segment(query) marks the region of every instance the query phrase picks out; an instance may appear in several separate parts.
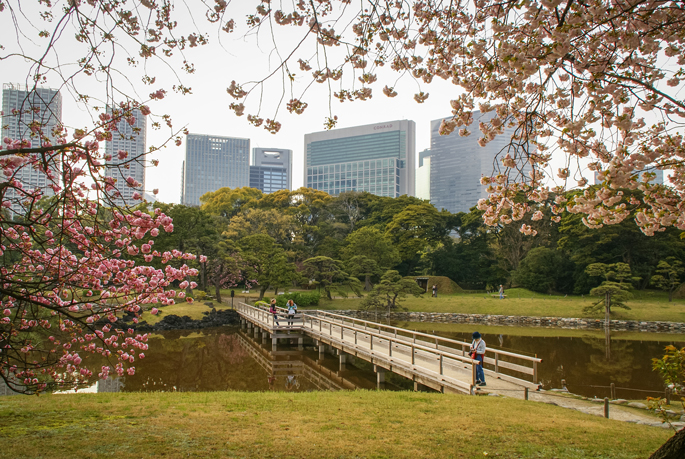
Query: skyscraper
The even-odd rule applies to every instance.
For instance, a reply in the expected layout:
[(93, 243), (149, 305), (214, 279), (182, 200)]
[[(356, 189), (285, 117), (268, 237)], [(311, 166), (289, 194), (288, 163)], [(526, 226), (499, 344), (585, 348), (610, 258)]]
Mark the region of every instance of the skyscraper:
[[(486, 187), (480, 184), (481, 176), (492, 176), (498, 165), (496, 157), (501, 151), (504, 156), (509, 151), (512, 157), (520, 158), (522, 153), (514, 149), (506, 151), (513, 129), (507, 129), (484, 147), (478, 146), (478, 139), (482, 136), (479, 127), (479, 122), (487, 122), (495, 116), (494, 112), (483, 114), (474, 110), (472, 124), (466, 128), (472, 133), (467, 137), (461, 137), (456, 130), (449, 135), (441, 136), (439, 130), (442, 119), (431, 121), (430, 192), (430, 201), (439, 209), (445, 209), (452, 213), (469, 212), (470, 208), (476, 205), (479, 199), (487, 197)], [(511, 171), (510, 180), (522, 180), (518, 171)], [(525, 167), (523, 173), (528, 174), (530, 166)]]
[(415, 122), (408, 120), (398, 120), (375, 124), (313, 133), (305, 135), (305, 185), (335, 195), (347, 191), (364, 191), (381, 196), (396, 197), (404, 194), (413, 195), (415, 176)]
[(419, 166), (416, 171), (415, 190), (415, 197), (426, 200), (430, 200), (430, 189), (431, 153), (430, 149), (427, 149), (419, 153)]
[[(55, 144), (53, 129), (61, 124), (62, 112), (62, 97), (57, 89), (38, 88), (31, 90), (19, 84), (3, 84), (2, 111), (2, 136), (15, 140), (30, 140), (34, 148), (41, 145), (40, 136), (30, 128), (39, 126), (43, 136), (47, 136)], [(46, 174), (28, 165), (18, 169), (14, 178), (23, 184), (24, 189), (29, 190), (39, 188), (45, 197), (54, 195), (54, 191), (49, 187), (50, 183)], [(11, 189), (7, 189), (5, 196), (11, 203), (11, 208), (14, 213), (20, 214), (24, 213), (22, 202), (23, 197)], [(54, 171), (58, 171), (61, 167), (59, 163), (53, 161), (51, 165)]]
[(183, 167), (183, 187), (181, 199), (182, 204), (190, 206), (200, 206), (200, 197), (204, 194), (225, 187), (235, 188), (249, 186), (250, 182), (249, 175), (250, 171), (249, 164), (250, 140), (246, 139), (211, 135), (193, 134), (188, 134), (186, 138), (186, 155)]
[[(142, 196), (145, 189), (146, 147), (146, 133), (147, 119), (138, 109), (134, 109), (131, 114), (132, 118), (122, 117), (116, 123), (117, 131), (113, 133), (112, 140), (106, 142), (106, 154), (111, 158), (107, 161), (105, 173), (106, 177), (112, 177), (116, 180), (115, 185), (121, 196), (114, 199), (114, 204), (123, 207), (136, 205), (142, 201), (133, 199), (133, 194), (137, 192)], [(129, 176), (142, 185), (138, 187), (131, 187), (126, 183)], [(120, 117), (118, 110), (107, 107), (107, 113), (115, 117)]]
[(282, 149), (252, 148), (252, 163), (250, 166), (250, 187), (259, 189), (266, 194), (285, 189), (289, 190), (293, 187), (291, 185), (292, 167), (292, 150)]

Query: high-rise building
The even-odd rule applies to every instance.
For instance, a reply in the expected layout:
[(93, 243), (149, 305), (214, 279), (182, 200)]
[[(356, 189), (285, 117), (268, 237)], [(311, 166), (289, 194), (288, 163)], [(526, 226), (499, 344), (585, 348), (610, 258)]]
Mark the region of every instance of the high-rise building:
[(426, 200), (430, 200), (430, 182), (431, 160), (430, 156), (431, 152), (429, 148), (419, 153), (419, 168), (416, 170), (415, 197)]
[[(476, 205), (479, 199), (488, 197), (487, 187), (480, 184), (481, 176), (492, 176), (495, 171), (503, 169), (496, 158), (498, 154), (506, 155), (507, 152), (519, 162), (523, 153), (517, 149), (507, 149), (513, 129), (507, 129), (484, 147), (478, 146), (478, 139), (482, 136), (479, 129), (479, 122), (487, 122), (495, 116), (494, 112), (482, 114), (478, 111), (473, 111), (474, 122), (466, 128), (471, 132), (471, 136), (461, 137), (456, 130), (449, 135), (440, 135), (439, 130), (442, 119), (431, 121), (430, 190), (430, 201), (436, 207), (453, 213), (468, 212), (470, 208)], [(511, 171), (509, 179), (515, 181), (523, 179), (519, 171)], [(530, 166), (524, 166), (523, 173), (527, 176)]]
[(181, 199), (181, 203), (190, 206), (200, 206), (200, 197), (208, 192), (212, 192), (224, 187), (236, 188), (250, 186), (249, 165), (250, 139), (245, 139), (210, 135), (188, 134), (186, 138), (186, 155), (183, 167), (183, 187)]
[(292, 162), (292, 150), (282, 149), (252, 148), (252, 163), (250, 166), (250, 187), (259, 189), (266, 194), (285, 189), (291, 190)]
[(404, 194), (413, 195), (415, 176), (415, 122), (408, 120), (397, 120), (376, 124), (305, 134), (305, 160), (304, 173), (306, 186), (336, 195), (346, 191), (364, 191), (381, 196), (396, 197)]
[[(120, 195), (113, 200), (113, 204), (120, 207), (139, 205), (140, 200), (134, 200), (133, 196), (136, 192), (143, 196), (145, 189), (146, 150), (146, 135), (147, 119), (138, 109), (134, 109), (129, 116), (123, 116), (116, 108), (108, 107), (106, 112), (115, 118), (120, 118), (116, 121), (117, 131), (112, 133), (112, 139), (106, 142), (106, 153), (110, 159), (106, 163), (105, 175), (116, 180), (115, 185)], [(126, 183), (129, 177), (134, 179), (141, 186), (131, 187)]]
[[(13, 140), (29, 140), (34, 148), (41, 145), (40, 135), (34, 131), (37, 126), (44, 136), (46, 136), (55, 144), (54, 128), (61, 125), (62, 111), (62, 99), (58, 89), (36, 88), (31, 90), (19, 84), (3, 84), (2, 111), (2, 138), (9, 138)], [(24, 166), (16, 172), (14, 178), (20, 182), (25, 190), (41, 189), (43, 196), (53, 196), (54, 192), (46, 174), (29, 166)], [(9, 188), (4, 197), (11, 202), (11, 208), (14, 213), (23, 214), (22, 196)], [(50, 163), (54, 172), (58, 172), (62, 165), (54, 161)]]

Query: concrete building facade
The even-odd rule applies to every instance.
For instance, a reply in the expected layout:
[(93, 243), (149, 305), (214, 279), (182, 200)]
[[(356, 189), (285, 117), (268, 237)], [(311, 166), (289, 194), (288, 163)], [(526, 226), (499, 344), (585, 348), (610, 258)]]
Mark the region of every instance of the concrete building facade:
[(250, 166), (250, 187), (259, 189), (263, 192), (268, 194), (283, 189), (292, 190), (292, 150), (284, 149), (252, 148), (252, 162)]
[(197, 134), (188, 134), (186, 138), (186, 156), (183, 165), (183, 186), (181, 198), (181, 203), (190, 206), (200, 206), (200, 197), (204, 194), (225, 187), (235, 188), (249, 186), (250, 182), (250, 169), (249, 165), (250, 143), (249, 139)]
[[(32, 146), (36, 147), (41, 145), (40, 137), (31, 130), (31, 126), (40, 126), (42, 133), (55, 143), (53, 129), (62, 124), (62, 97), (58, 90), (45, 88), (38, 88), (31, 90), (22, 85), (7, 83), (3, 85), (2, 104), (2, 138), (9, 138), (13, 140), (30, 140)], [(43, 196), (53, 196), (55, 191), (49, 186), (51, 183), (46, 174), (28, 165), (17, 170), (13, 178), (22, 183), (24, 189), (41, 189)], [(20, 215), (25, 213), (23, 201), (25, 197), (9, 188), (5, 194), (5, 198), (11, 202), (11, 210), (16, 214)], [(61, 163), (52, 161), (53, 172), (57, 173), (61, 168)]]
[[(516, 149), (508, 150), (507, 148), (513, 129), (507, 129), (484, 147), (478, 146), (478, 139), (482, 136), (479, 127), (479, 122), (486, 122), (495, 116), (494, 112), (483, 114), (475, 110), (473, 114), (474, 122), (466, 128), (471, 132), (471, 136), (461, 137), (456, 130), (449, 135), (441, 136), (439, 130), (442, 119), (432, 120), (431, 125), (430, 184), (430, 201), (438, 209), (445, 209), (452, 213), (465, 212), (477, 204), (479, 199), (487, 197), (486, 187), (480, 184), (481, 176), (492, 176), (494, 171), (503, 169), (498, 166), (497, 154), (506, 155), (507, 151), (515, 158), (522, 153)], [(510, 180), (523, 180), (518, 171), (511, 171)], [(525, 167), (522, 173), (527, 174), (530, 166)]]
[(413, 195), (415, 186), (415, 122), (408, 120), (397, 120), (374, 124), (305, 134), (305, 159), (304, 170), (305, 186), (336, 195), (346, 191), (364, 191), (381, 196), (395, 197), (406, 194)]
[[(114, 117), (121, 117), (116, 124), (118, 132), (113, 132), (112, 140), (105, 142), (106, 153), (110, 158), (106, 164), (105, 175), (116, 179), (115, 186), (120, 194), (111, 203), (119, 207), (135, 206), (142, 201), (133, 199), (134, 193), (138, 193), (143, 197), (145, 190), (146, 152), (147, 118), (137, 109), (133, 110), (131, 114), (135, 121), (133, 124), (129, 123), (128, 117), (122, 117), (116, 108), (108, 107), (106, 112)], [(130, 176), (141, 185), (133, 188), (127, 184), (127, 180)], [(125, 156), (119, 156), (119, 151), (126, 152)]]

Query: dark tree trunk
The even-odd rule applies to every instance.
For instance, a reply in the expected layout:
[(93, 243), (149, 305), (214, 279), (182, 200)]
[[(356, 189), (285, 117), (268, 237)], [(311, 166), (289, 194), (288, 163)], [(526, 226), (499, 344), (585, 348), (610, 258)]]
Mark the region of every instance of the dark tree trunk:
[(365, 275), (365, 282), (364, 291), (371, 291), (372, 288), (370, 280), (370, 275)]
[(206, 262), (200, 264), (200, 279), (201, 289), (206, 292), (208, 291), (207, 279), (206, 272)]
[(261, 301), (263, 298), (268, 288), (268, 285), (264, 285), (266, 286), (260, 286), (259, 292), (259, 296), (258, 301)]
[(649, 459), (681, 459), (685, 457), (685, 428), (679, 431), (650, 456)]
[(278, 294), (279, 287), (277, 285), (274, 289), (274, 296), (277, 296)]
[(216, 299), (219, 304), (222, 302), (220, 290), (220, 285), (219, 276), (217, 275), (215, 283), (215, 293)]

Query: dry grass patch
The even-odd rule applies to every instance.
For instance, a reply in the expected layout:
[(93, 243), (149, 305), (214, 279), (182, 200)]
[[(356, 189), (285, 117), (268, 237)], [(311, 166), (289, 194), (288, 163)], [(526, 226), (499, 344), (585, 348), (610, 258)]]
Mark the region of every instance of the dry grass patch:
[(48, 457), (52, 458), (145, 457), (262, 458), (266, 457), (331, 458), (470, 458), (483, 456), (514, 458), (644, 458), (672, 434), (662, 429), (618, 422), (538, 403), (491, 397), (475, 397), (405, 392), (356, 392), (272, 393), (149, 393), (91, 394), (33, 397), (8, 397), (0, 400), (0, 434), (3, 457), (24, 458)]

